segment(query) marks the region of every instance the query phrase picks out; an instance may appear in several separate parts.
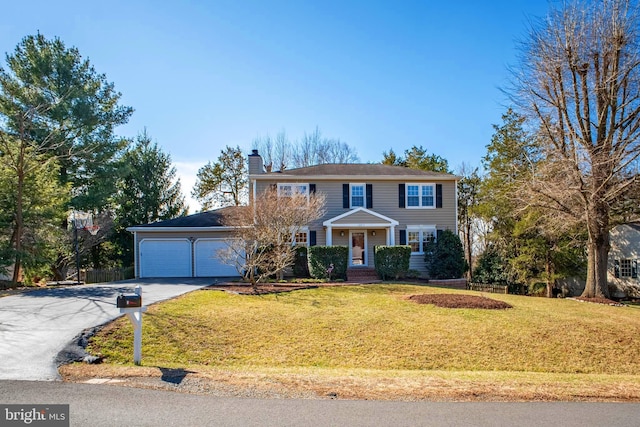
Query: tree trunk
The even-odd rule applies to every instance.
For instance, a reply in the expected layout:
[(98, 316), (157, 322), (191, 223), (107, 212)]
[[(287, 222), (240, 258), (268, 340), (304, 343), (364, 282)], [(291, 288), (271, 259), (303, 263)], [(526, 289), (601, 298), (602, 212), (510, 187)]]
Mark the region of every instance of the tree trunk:
[(468, 265), (468, 269), (467, 276), (469, 283), (473, 283), (473, 276), (472, 269), (473, 271), (472, 262), (472, 240), (471, 231), (472, 225), (470, 219), (468, 218), (465, 225), (466, 254)]
[(551, 248), (549, 247), (546, 252), (546, 264), (545, 268), (546, 272), (546, 296), (549, 298), (553, 298), (553, 290), (554, 284), (553, 275), (554, 271), (551, 256)]
[(608, 256), (610, 245), (608, 226), (608, 219), (603, 221), (589, 221), (589, 238), (587, 246), (588, 255), (587, 276), (585, 289), (581, 296), (586, 297), (601, 297), (608, 298), (609, 294), (607, 278), (608, 260)]
[(21, 146), (17, 171), (17, 178), (16, 201), (14, 231), (14, 239), (15, 259), (12, 283), (15, 284), (23, 280), (22, 273), (22, 243), (24, 231), (23, 205), (24, 185), (24, 150), (21, 144)]

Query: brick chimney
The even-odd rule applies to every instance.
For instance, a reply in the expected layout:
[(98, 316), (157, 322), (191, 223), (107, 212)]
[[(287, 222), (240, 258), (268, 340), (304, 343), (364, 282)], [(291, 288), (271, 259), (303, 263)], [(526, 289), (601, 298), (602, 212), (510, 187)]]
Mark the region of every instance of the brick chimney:
[(257, 149), (254, 149), (248, 157), (248, 163), (249, 175), (260, 174), (265, 173), (264, 168), (263, 159), (259, 154)]

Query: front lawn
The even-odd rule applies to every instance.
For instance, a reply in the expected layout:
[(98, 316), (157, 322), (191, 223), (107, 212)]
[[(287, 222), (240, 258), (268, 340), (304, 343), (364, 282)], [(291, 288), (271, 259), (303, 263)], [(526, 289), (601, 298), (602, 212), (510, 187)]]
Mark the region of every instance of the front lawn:
[[(347, 391), (336, 383), (340, 377), (371, 391), (376, 387), (364, 383), (384, 384), (395, 379), (398, 383), (385, 389), (397, 390), (389, 395), (407, 399), (405, 392), (412, 387), (422, 392), (417, 398), (437, 398), (438, 387), (430, 387), (431, 380), (460, 382), (468, 380), (482, 383), (485, 390), (505, 383), (517, 388), (526, 383), (540, 392), (547, 384), (561, 383), (566, 392), (555, 391), (540, 395), (528, 390), (532, 398), (581, 398), (640, 399), (640, 339), (640, 309), (636, 307), (616, 307), (559, 299), (549, 299), (448, 290), (440, 288), (404, 285), (362, 285), (311, 289), (282, 294), (257, 296), (237, 295), (211, 290), (198, 291), (174, 300), (150, 307), (143, 320), (143, 367), (132, 369), (132, 328), (127, 319), (122, 318), (104, 328), (90, 343), (90, 352), (104, 355), (107, 366), (92, 369), (110, 370), (112, 376), (121, 364), (129, 373), (145, 367), (179, 368), (201, 373), (225, 372), (260, 377), (278, 375), (291, 378), (300, 386), (300, 377), (315, 378), (318, 385), (323, 377), (348, 396)], [(468, 293), (506, 302), (514, 308), (500, 310), (444, 308), (417, 303), (407, 298), (413, 294)], [(432, 388), (435, 394), (423, 395), (424, 391)]]

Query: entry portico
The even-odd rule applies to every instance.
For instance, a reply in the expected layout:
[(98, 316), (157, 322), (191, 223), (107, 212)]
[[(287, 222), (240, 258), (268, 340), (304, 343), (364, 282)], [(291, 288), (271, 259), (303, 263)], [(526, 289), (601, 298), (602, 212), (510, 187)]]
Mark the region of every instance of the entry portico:
[(351, 230), (384, 229), (386, 232), (386, 245), (395, 245), (395, 227), (399, 225), (399, 222), (378, 213), (362, 207), (359, 207), (327, 220), (323, 222), (326, 232), (326, 242), (327, 246), (333, 245), (333, 230), (337, 228)]

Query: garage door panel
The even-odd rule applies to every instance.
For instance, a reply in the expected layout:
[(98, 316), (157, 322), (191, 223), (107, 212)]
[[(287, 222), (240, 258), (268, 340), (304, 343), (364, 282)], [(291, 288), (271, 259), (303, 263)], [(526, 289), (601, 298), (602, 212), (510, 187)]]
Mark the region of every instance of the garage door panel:
[(238, 273), (234, 266), (223, 263), (218, 257), (218, 251), (227, 247), (224, 239), (209, 239), (205, 238), (196, 240), (194, 245), (195, 259), (195, 273), (196, 277), (223, 277), (238, 276)]
[(140, 244), (140, 277), (191, 277), (191, 242), (187, 239), (143, 239)]

